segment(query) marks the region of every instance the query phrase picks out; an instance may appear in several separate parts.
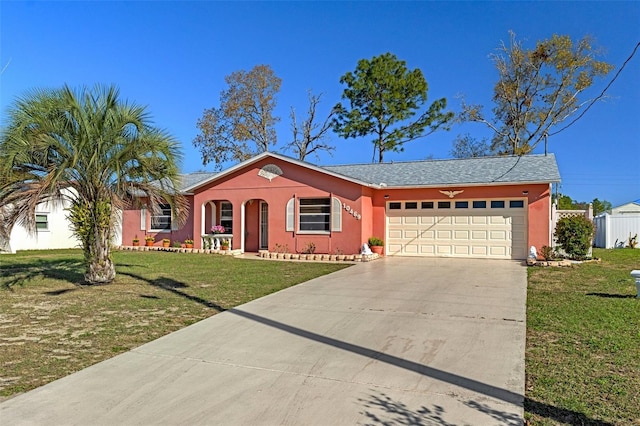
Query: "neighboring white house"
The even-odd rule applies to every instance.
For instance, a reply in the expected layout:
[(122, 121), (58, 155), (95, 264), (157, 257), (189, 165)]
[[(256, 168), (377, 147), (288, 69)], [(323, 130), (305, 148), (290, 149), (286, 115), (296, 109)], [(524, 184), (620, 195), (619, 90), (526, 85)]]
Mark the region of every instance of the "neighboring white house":
[[(594, 246), (602, 248), (621, 248), (627, 246), (630, 238), (636, 236), (640, 239), (640, 199), (612, 208), (610, 213), (603, 213), (594, 218), (594, 223), (596, 227), (596, 232)], [(635, 247), (640, 248), (640, 243)]]
[(634, 201), (612, 208), (610, 212), (611, 215), (636, 214), (640, 214), (640, 199)]
[[(63, 201), (51, 201), (42, 203), (37, 206), (35, 215), (37, 230), (35, 234), (30, 234), (21, 224), (16, 224), (13, 228), (10, 237), (10, 242), (11, 254), (19, 250), (31, 250), (80, 248), (80, 242), (73, 234), (70, 227), (70, 223), (67, 217), (69, 212), (66, 210), (70, 207), (70, 203), (67, 199)], [(114, 230), (113, 245), (121, 245), (121, 219)]]
[(67, 218), (68, 212), (65, 210), (70, 206), (68, 201), (51, 201), (39, 204), (36, 208), (36, 224), (37, 230), (35, 234), (31, 234), (22, 226), (18, 223), (13, 227), (10, 238), (10, 242), (11, 252), (14, 253), (19, 250), (72, 248), (79, 247), (79, 241), (73, 234), (70, 228), (70, 224)]

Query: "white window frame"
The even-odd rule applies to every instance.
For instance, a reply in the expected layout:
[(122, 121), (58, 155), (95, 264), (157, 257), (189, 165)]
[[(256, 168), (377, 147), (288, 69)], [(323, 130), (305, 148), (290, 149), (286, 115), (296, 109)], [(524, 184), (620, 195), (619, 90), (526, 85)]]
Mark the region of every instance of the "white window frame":
[[(153, 212), (151, 213), (150, 224), (151, 227), (150, 232), (171, 232), (172, 228), (172, 221), (173, 223), (171, 212), (171, 206), (168, 204), (161, 204), (160, 209), (162, 214), (154, 215)], [(155, 228), (154, 224), (156, 218), (159, 219), (168, 218), (168, 223), (167, 227), (159, 228)]]
[[(305, 234), (329, 234), (331, 231), (331, 212), (332, 202), (331, 197), (306, 197), (304, 198), (299, 198), (297, 215), (298, 219), (298, 233)], [(319, 216), (325, 216), (325, 219), (322, 223), (325, 225), (326, 229), (322, 230), (315, 230), (303, 229), (303, 227), (307, 222), (302, 221), (304, 216)], [(327, 212), (303, 212), (303, 210), (313, 208), (318, 208), (319, 206), (321, 210), (327, 208)], [(318, 204), (302, 204), (311, 200), (318, 200)], [(311, 223), (321, 223), (322, 222), (310, 222)], [(319, 200), (323, 200), (321, 204)]]
[[(233, 203), (226, 201), (222, 201), (224, 202), (220, 202), (220, 225), (225, 226), (225, 233), (232, 234), (233, 230)], [(224, 225), (223, 221), (231, 224), (229, 226)]]

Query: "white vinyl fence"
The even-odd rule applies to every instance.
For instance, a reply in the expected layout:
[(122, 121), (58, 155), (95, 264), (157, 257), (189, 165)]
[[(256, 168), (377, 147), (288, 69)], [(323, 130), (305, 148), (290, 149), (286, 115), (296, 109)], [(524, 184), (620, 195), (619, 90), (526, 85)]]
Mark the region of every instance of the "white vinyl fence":
[[(629, 238), (637, 235), (640, 240), (640, 214), (612, 215), (605, 213), (594, 218), (594, 223), (596, 227), (595, 242), (595, 246), (601, 248), (619, 248), (627, 246)], [(640, 244), (638, 244), (637, 248), (640, 248)]]

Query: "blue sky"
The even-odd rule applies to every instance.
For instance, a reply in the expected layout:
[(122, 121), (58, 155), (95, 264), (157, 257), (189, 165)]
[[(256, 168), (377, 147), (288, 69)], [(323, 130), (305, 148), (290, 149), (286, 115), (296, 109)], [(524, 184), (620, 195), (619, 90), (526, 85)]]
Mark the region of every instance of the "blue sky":
[[(225, 89), (224, 77), (236, 70), (248, 70), (258, 64), (269, 64), (283, 81), (276, 114), (282, 118), (277, 127), (279, 146), (291, 140), (289, 110), (294, 106), (300, 116), (307, 108), (307, 90), (323, 94), (318, 113), (327, 114), (343, 93), (339, 78), (356, 67), (357, 60), (391, 52), (407, 62), (408, 68), (421, 68), (429, 85), (429, 101), (446, 96), (451, 110), (459, 111), (459, 97), (491, 107), (492, 88), (498, 76), (489, 57), (512, 29), (528, 48), (555, 34), (569, 34), (574, 40), (590, 34), (604, 50), (604, 59), (620, 68), (640, 39), (640, 2), (187, 2), (1, 1), (0, 6), (0, 68), (5, 68), (0, 78), (0, 109), (3, 122), (7, 105), (33, 87), (88, 86), (98, 83), (119, 85), (122, 97), (148, 107), (156, 124), (172, 133), (183, 145), (183, 171), (213, 170), (213, 165), (203, 166), (199, 152), (191, 144), (198, 132), (196, 122), (206, 108), (218, 105), (220, 91)], [(579, 201), (605, 199), (616, 205), (640, 198), (640, 51), (630, 62), (609, 90), (609, 99), (595, 104), (579, 122), (549, 140), (549, 151), (556, 154), (563, 181), (560, 191)], [(385, 155), (385, 161), (406, 161), (429, 158), (449, 158), (453, 139), (462, 132), (481, 137), (491, 135), (479, 124), (467, 124), (408, 143), (405, 152)], [(370, 163), (373, 151), (370, 140), (344, 140), (331, 133), (331, 143), (337, 147), (334, 155), (307, 159), (318, 164)], [(613, 74), (596, 83), (591, 95), (599, 94)]]

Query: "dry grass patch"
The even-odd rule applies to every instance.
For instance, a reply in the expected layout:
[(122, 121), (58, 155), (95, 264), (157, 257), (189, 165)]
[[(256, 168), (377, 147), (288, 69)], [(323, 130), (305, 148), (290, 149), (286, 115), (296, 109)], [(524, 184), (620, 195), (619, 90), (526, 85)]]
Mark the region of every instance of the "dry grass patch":
[(103, 286), (82, 286), (82, 252), (75, 250), (42, 251), (0, 256), (0, 294), (0, 396), (6, 398), (32, 389), (128, 350), (222, 311), (265, 295), (348, 266), (335, 264), (253, 261), (221, 256), (159, 252), (114, 252), (118, 273), (115, 283)]

